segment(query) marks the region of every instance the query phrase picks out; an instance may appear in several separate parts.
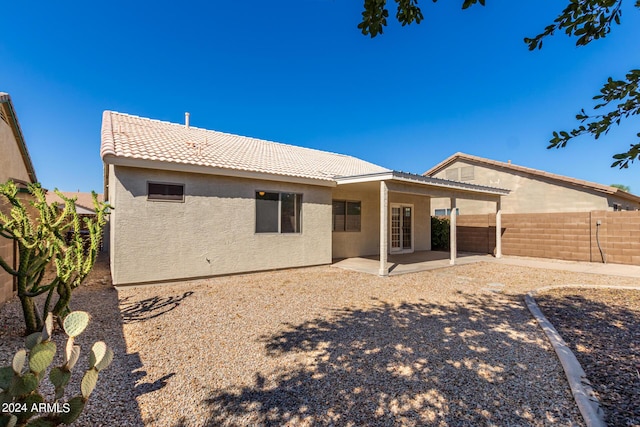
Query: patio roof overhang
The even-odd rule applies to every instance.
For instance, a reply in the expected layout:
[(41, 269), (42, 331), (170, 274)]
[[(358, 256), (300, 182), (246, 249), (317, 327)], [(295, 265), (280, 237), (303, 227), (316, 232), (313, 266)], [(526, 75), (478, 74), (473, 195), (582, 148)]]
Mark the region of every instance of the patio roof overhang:
[(388, 276), (389, 272), (387, 266), (387, 252), (389, 233), (389, 192), (397, 192), (428, 197), (445, 197), (451, 199), (450, 230), (450, 264), (455, 264), (457, 255), (456, 202), (456, 198), (491, 201), (496, 203), (496, 250), (495, 254), (496, 258), (501, 258), (501, 197), (511, 192), (506, 189), (484, 186), (468, 183), (452, 181), (396, 171), (334, 178), (337, 186), (350, 185), (359, 185), (379, 182), (380, 194), (380, 261), (379, 276)]
[(362, 183), (380, 182), (384, 181), (390, 191), (434, 197), (458, 197), (467, 199), (495, 201), (501, 196), (508, 195), (511, 191), (506, 189), (461, 182), (452, 181), (415, 174), (398, 171), (389, 171), (380, 173), (340, 177), (334, 178), (336, 182), (337, 186)]

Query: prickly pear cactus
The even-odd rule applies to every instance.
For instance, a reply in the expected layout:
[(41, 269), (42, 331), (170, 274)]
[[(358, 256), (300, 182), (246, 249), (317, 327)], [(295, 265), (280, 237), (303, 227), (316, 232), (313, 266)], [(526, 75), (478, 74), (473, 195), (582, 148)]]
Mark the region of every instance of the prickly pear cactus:
[(56, 353), (56, 344), (50, 340), (53, 329), (53, 315), (49, 313), (42, 332), (33, 333), (24, 340), (26, 348), (17, 351), (10, 366), (0, 368), (0, 402), (2, 406), (0, 414), (0, 427), (9, 427), (37, 426), (47, 427), (73, 423), (81, 414), (90, 395), (96, 387), (100, 371), (108, 367), (115, 356), (102, 340), (93, 344), (89, 358), (89, 366), (83, 375), (80, 388), (80, 394), (65, 402), (61, 402), (80, 353), (80, 347), (74, 343), (75, 338), (85, 330), (90, 319), (87, 312), (75, 311), (67, 315), (64, 321), (64, 329), (68, 337), (63, 365), (50, 369), (48, 377), (55, 388), (54, 402), (46, 402), (44, 396), (38, 391), (47, 370), (52, 363)]

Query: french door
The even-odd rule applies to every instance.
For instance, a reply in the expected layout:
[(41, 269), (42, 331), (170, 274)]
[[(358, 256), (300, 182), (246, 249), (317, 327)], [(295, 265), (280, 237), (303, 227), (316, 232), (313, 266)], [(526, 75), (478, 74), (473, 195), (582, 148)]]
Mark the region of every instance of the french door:
[(413, 206), (403, 205), (397, 205), (391, 204), (390, 229), (390, 253), (406, 253), (413, 252)]

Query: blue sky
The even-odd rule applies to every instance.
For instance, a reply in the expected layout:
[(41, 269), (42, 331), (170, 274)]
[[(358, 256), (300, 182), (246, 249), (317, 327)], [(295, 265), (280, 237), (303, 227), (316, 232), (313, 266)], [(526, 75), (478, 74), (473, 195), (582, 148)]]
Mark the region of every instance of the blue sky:
[(564, 33), (546, 40), (541, 51), (529, 52), (522, 38), (536, 35), (557, 16), (566, 2), (496, 0), (461, 11), (462, 0), (420, 1), (426, 19), (419, 25), (403, 27), (393, 22), (375, 40), (361, 34), (356, 26), (361, 20), (362, 0), (328, 0), (136, 2), (118, 0), (107, 2), (9, 2), (3, 6), (3, 36), (0, 40), (0, 91), (10, 92), (38, 177), (46, 188), (102, 192), (102, 163), (99, 155), (101, 116), (105, 109), (182, 124), (187, 110), (194, 126), (347, 154), (396, 170), (421, 173), (458, 151), (606, 184), (621, 183), (640, 193), (639, 163), (623, 171), (610, 168), (612, 154), (626, 150), (639, 130), (637, 118), (597, 142), (585, 136), (561, 151), (545, 149), (553, 130), (568, 130), (576, 124), (574, 116), (583, 107), (593, 107), (591, 99), (609, 76), (619, 77), (639, 66), (637, 42), (640, 38), (640, 10), (627, 4), (621, 24), (606, 38), (579, 49)]

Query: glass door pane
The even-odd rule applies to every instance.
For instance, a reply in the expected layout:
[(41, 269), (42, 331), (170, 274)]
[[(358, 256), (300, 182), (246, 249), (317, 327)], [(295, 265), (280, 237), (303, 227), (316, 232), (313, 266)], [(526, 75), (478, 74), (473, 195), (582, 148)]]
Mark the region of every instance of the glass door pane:
[(401, 249), (401, 209), (398, 207), (392, 207), (391, 218), (391, 250), (397, 250)]
[(412, 249), (412, 207), (403, 207), (402, 230), (402, 249)]

